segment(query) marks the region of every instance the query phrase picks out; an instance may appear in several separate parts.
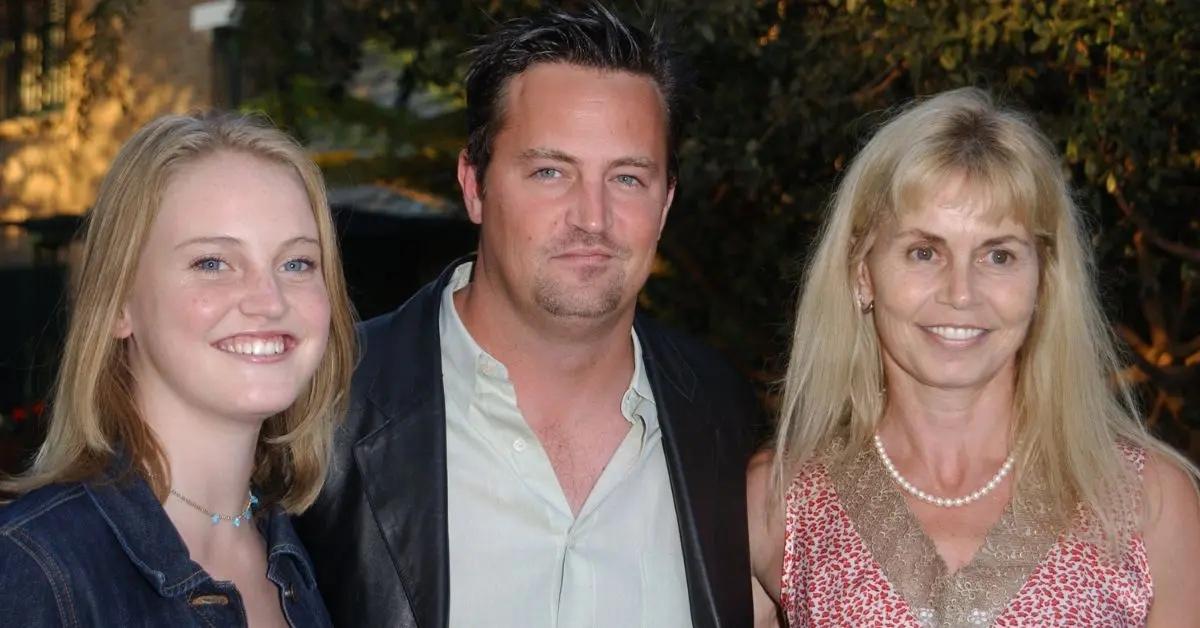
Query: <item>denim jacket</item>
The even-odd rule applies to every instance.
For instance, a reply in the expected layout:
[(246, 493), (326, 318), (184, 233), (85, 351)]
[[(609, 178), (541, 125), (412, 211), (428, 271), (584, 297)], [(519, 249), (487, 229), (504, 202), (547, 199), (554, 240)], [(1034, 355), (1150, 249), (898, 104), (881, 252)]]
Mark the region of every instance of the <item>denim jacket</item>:
[[(0, 508), (0, 623), (7, 626), (98, 626), (242, 627), (248, 624), (242, 600), (232, 583), (215, 580), (190, 558), (188, 550), (146, 482), (132, 473), (116, 482), (112, 468), (97, 482), (48, 485)], [(279, 589), (282, 612), (292, 628), (330, 626), (329, 616), (316, 588), (310, 559), (297, 538), (287, 515), (276, 506), (271, 512), (255, 517), (268, 549), (268, 577)]]

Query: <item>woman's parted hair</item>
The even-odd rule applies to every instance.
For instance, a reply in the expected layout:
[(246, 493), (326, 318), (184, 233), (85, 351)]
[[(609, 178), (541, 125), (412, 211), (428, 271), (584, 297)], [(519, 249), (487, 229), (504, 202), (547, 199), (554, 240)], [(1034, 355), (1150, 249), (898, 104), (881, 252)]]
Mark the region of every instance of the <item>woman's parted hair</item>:
[(266, 503), (278, 503), (295, 514), (313, 503), (324, 481), (333, 428), (344, 412), (351, 374), (356, 360), (355, 319), (345, 286), (335, 232), (321, 173), (300, 145), (261, 116), (228, 114), (162, 116), (143, 127), (121, 148), (100, 187), (96, 203), (87, 216), (80, 266), (75, 277), (71, 316), (50, 411), (47, 437), (28, 471), (3, 483), (4, 492), (20, 494), (50, 483), (89, 480), (102, 473), (119, 447), (131, 463), (131, 469), (143, 474), (160, 500), (165, 500), (170, 485), (169, 472), (161, 447), (136, 407), (126, 341), (114, 338), (113, 330), (132, 285), (144, 243), (158, 211), (162, 195), (171, 178), (190, 164), (221, 151), (239, 152), (293, 168), (303, 184), (316, 222), (321, 254), (321, 269), (332, 309), (327, 350), (307, 388), (291, 406), (263, 423), (252, 479)]
[(1010, 216), (1027, 227), (1036, 241), (1040, 269), (1038, 306), (1018, 358), (1014, 437), (1023, 446), (1017, 455), (1021, 483), (1035, 478), (1047, 488), (1064, 523), (1080, 505), (1095, 515), (1110, 548), (1128, 533), (1129, 514), (1139, 499), (1140, 484), (1118, 445), (1131, 445), (1161, 455), (1195, 474), (1195, 467), (1146, 432), (1130, 390), (1119, 376), (1122, 361), (1098, 299), (1093, 260), (1080, 216), (1054, 148), (1026, 115), (996, 106), (985, 91), (965, 87), (912, 103), (879, 129), (853, 161), (839, 185), (802, 284), (774, 449), (773, 488), (779, 500), (801, 466), (816, 457), (843, 464), (868, 446), (884, 408), (882, 361), (872, 316), (861, 314), (853, 281), (881, 223), (925, 200), (950, 177), (963, 177), (972, 192), (981, 194), (996, 217)]

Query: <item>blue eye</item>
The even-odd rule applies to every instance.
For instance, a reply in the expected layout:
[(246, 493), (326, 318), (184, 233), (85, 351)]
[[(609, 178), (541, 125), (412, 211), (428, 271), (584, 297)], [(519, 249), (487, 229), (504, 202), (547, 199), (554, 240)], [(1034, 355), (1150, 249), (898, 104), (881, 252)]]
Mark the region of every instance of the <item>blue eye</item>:
[(532, 178), (539, 179), (556, 179), (562, 176), (562, 172), (554, 168), (539, 168), (532, 173)]
[(191, 267), (196, 270), (207, 273), (215, 273), (228, 268), (227, 262), (217, 257), (203, 257), (192, 262)]
[(313, 261), (305, 258), (296, 258), (285, 262), (282, 267), (285, 272), (305, 272), (313, 269), (315, 265)]
[(632, 175), (624, 174), (615, 176), (615, 180), (619, 183), (626, 186), (631, 187), (641, 186), (642, 184), (641, 180)]

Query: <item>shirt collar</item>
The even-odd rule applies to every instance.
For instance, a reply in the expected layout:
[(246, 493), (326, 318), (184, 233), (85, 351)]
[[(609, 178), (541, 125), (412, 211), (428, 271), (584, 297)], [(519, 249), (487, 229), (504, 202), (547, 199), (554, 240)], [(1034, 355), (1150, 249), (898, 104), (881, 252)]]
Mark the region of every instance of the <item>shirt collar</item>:
[[(147, 482), (140, 475), (131, 470), (127, 456), (119, 451), (101, 477), (83, 486), (130, 560), (161, 596), (170, 597), (185, 594), (211, 578), (200, 565), (191, 560), (188, 549)], [(266, 539), (269, 563), (272, 567), (280, 557), (287, 557), (297, 564), (297, 569), (311, 586), (315, 579), (307, 557), (286, 513), (279, 506), (273, 506), (268, 514), (255, 517), (260, 531)]]
[(632, 421), (635, 416), (639, 417), (646, 422), (646, 435), (650, 434), (658, 428), (656, 406), (652, 389), (645, 370), (641, 343), (635, 329), (631, 331), (634, 353), (634, 370), (629, 387), (622, 399), (622, 411), (625, 417)]
[[(457, 391), (469, 397), (474, 391), (473, 381), (480, 375), (508, 380), (507, 370), (501, 362), (488, 354), (473, 338), (463, 323), (455, 306), (453, 294), (470, 283), (474, 263), (469, 261), (455, 268), (442, 296), (439, 324), (446, 368), (445, 377), (445, 386), (467, 386)], [(634, 371), (628, 388), (622, 398), (622, 415), (632, 423), (639, 418), (646, 422), (646, 435), (652, 433), (658, 426), (653, 393), (644, 366), (642, 347), (636, 331), (631, 328), (634, 356)]]
[[(466, 386), (466, 390), (456, 391), (468, 398), (473, 390), (473, 384), (481, 366), (480, 361), (486, 357), (503, 369), (499, 362), (489, 356), (476, 342), (465, 327), (457, 311), (453, 297), (454, 293), (467, 285), (470, 281), (474, 263), (469, 261), (457, 266), (443, 292), (439, 317), (439, 330), (441, 338), (441, 346), (445, 365), (444, 380), (446, 386), (459, 385)], [(505, 370), (504, 377), (508, 378)]]

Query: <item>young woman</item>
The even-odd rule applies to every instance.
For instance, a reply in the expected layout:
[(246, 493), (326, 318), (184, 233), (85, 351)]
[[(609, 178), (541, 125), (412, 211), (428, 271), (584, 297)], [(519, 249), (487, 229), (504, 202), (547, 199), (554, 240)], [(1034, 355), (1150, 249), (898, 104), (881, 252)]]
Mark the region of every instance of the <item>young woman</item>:
[(354, 358), (353, 318), (343, 282), (334, 231), (319, 171), (294, 140), (255, 118), (167, 116), (145, 126), (119, 151), (90, 214), (47, 438), (29, 471), (3, 484), (15, 500), (0, 509), (0, 611), (10, 625), (323, 626), (329, 623), (306, 556), (287, 518), (312, 503), (322, 484), (333, 424), (341, 414)]
[(1200, 610), (1200, 515), (1192, 465), (1146, 433), (1118, 375), (1120, 367), (1093, 281), (1089, 248), (1056, 155), (1029, 119), (997, 107), (979, 90), (961, 89), (913, 105), (880, 129), (854, 161), (840, 185), (800, 299), (777, 443), (751, 465), (748, 484), (753, 574), (794, 626), (1063, 626), (1196, 625)]

